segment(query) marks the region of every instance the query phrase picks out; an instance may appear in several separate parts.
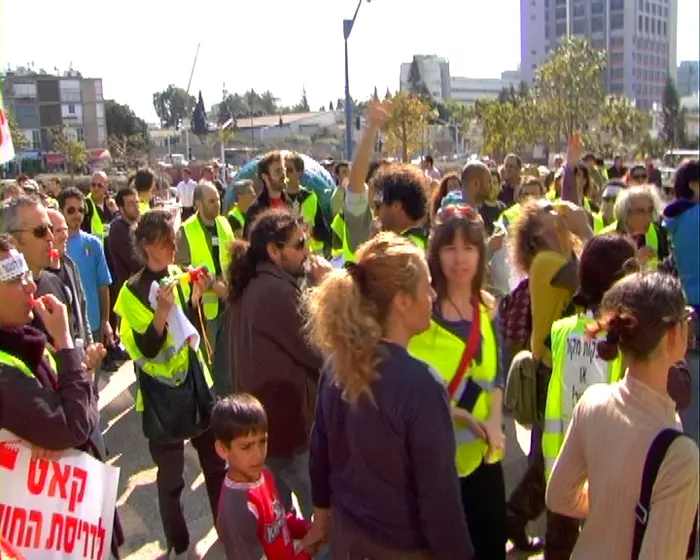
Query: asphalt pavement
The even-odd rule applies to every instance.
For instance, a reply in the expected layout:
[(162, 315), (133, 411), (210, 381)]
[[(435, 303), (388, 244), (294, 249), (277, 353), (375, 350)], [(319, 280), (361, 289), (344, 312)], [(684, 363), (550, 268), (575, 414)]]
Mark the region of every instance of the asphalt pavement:
[[(131, 362), (127, 362), (114, 374), (102, 374), (105, 379), (100, 382), (100, 403), (102, 427), (110, 457), (109, 463), (121, 468), (117, 500), (118, 510), (127, 540), (121, 550), (123, 558), (130, 560), (153, 560), (165, 553), (165, 545), (158, 507), (155, 482), (156, 470), (152, 463), (140, 425), (140, 416), (135, 410), (136, 381)], [(186, 486), (183, 495), (183, 504), (193, 543), (197, 543), (197, 550), (207, 560), (225, 560), (223, 550), (216, 536), (196, 453), (189, 443), (186, 448), (185, 469)], [(506, 483), (508, 494), (521, 477), (526, 467), (526, 455), (529, 444), (529, 432), (511, 422), (506, 425), (507, 444), (504, 462)], [(531, 534), (541, 535), (545, 529), (541, 518), (531, 528)], [(510, 558), (526, 558), (522, 555), (511, 555)]]

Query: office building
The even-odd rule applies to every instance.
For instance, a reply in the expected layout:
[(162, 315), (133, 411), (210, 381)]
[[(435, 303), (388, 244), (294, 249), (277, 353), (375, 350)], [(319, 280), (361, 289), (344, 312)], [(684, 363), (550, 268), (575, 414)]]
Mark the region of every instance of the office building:
[(85, 143), (86, 148), (92, 152), (102, 151), (106, 147), (107, 139), (102, 86), (102, 80), (98, 78), (85, 78), (78, 72), (71, 69), (60, 75), (20, 67), (6, 72), (1, 78), (5, 105), (12, 111), (20, 128), (29, 142), (28, 152), (48, 152), (52, 149), (49, 134), (50, 130), (58, 127), (63, 129), (65, 134), (71, 138)]
[(605, 78), (606, 89), (609, 93), (624, 95), (635, 100), (638, 108), (649, 111), (655, 103), (661, 103), (664, 86), (668, 77), (675, 79), (676, 68), (677, 4), (676, 0), (520, 0), (521, 14), (521, 69), (522, 79), (530, 83), (534, 81), (536, 69), (558, 45), (567, 33), (588, 38), (595, 47), (605, 49), (609, 56)]
[[(483, 99), (496, 98), (503, 88), (513, 86), (517, 87), (520, 81), (520, 74), (516, 71), (503, 72), (501, 78), (470, 78), (450, 75), (449, 61), (445, 58), (432, 55), (415, 55), (414, 59), (417, 65), (420, 77), (434, 100), (438, 101), (455, 100), (467, 105), (473, 105), (476, 100)], [(402, 90), (410, 87), (411, 63), (401, 63), (400, 85)]]
[(700, 61), (682, 61), (678, 67), (677, 72), (676, 84), (680, 97), (691, 96), (699, 91), (700, 91), (700, 76), (699, 72), (700, 66)]

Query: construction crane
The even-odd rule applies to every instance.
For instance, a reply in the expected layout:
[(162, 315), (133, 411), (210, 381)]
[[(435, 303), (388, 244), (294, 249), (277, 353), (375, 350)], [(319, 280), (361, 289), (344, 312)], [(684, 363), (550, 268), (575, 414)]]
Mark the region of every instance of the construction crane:
[[(186, 92), (188, 96), (191, 87), (193, 76), (196, 66), (198, 58), (198, 54), (200, 49), (201, 44), (198, 43), (192, 67), (187, 86)], [(185, 155), (188, 162), (191, 160), (190, 148), (189, 143), (189, 126), (187, 126), (185, 131), (186, 135), (186, 153)]]

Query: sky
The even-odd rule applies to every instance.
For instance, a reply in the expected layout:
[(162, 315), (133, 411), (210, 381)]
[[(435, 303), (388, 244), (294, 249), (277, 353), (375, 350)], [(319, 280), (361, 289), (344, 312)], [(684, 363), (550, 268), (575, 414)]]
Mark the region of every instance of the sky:
[[(66, 71), (71, 65), (86, 77), (102, 77), (104, 98), (127, 104), (147, 122), (157, 122), (151, 95), (173, 84), (186, 89), (198, 43), (201, 45), (189, 93), (196, 96), (201, 89), (207, 109), (221, 99), (224, 85), (229, 92), (270, 90), (285, 106), (298, 103), (305, 88), (312, 111), (344, 96), (344, 47), (341, 20), (352, 17), (358, 0), (199, 0), (187, 3), (181, 0), (120, 0), (116, 3), (91, 0), (0, 0), (0, 64), (3, 69), (33, 62), (35, 69)], [(376, 86), (380, 94), (398, 89), (401, 62), (409, 62), (414, 54), (435, 54), (449, 58), (451, 75), (478, 78), (499, 78), (502, 71), (517, 69), (520, 59), (520, 0), (431, 0), (425, 3), (406, 0), (375, 0), (363, 2), (349, 41), (350, 79), (351, 95), (358, 100), (368, 98)], [(700, 36), (700, 1), (678, 0), (678, 60), (698, 60)]]

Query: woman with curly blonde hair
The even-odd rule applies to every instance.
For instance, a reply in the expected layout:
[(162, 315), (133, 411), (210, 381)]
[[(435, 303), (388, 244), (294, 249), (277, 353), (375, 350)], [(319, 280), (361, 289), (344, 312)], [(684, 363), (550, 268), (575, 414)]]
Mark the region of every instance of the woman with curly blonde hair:
[(429, 327), (434, 294), (424, 253), (408, 240), (391, 233), (382, 233), (359, 247), (356, 263), (328, 275), (319, 287), (312, 291), (307, 302), (309, 336), (327, 360), (319, 384), (316, 414), (310, 445), (310, 471), (315, 512), (313, 526), (304, 544), (308, 546), (326, 540), (332, 512), (331, 550), (333, 558), (381, 558), (386, 560), (435, 558), (461, 560), (474, 557), (460, 501), (460, 492), (454, 459), (455, 441), (446, 391), (425, 363), (410, 356), (406, 348), (411, 338)]

